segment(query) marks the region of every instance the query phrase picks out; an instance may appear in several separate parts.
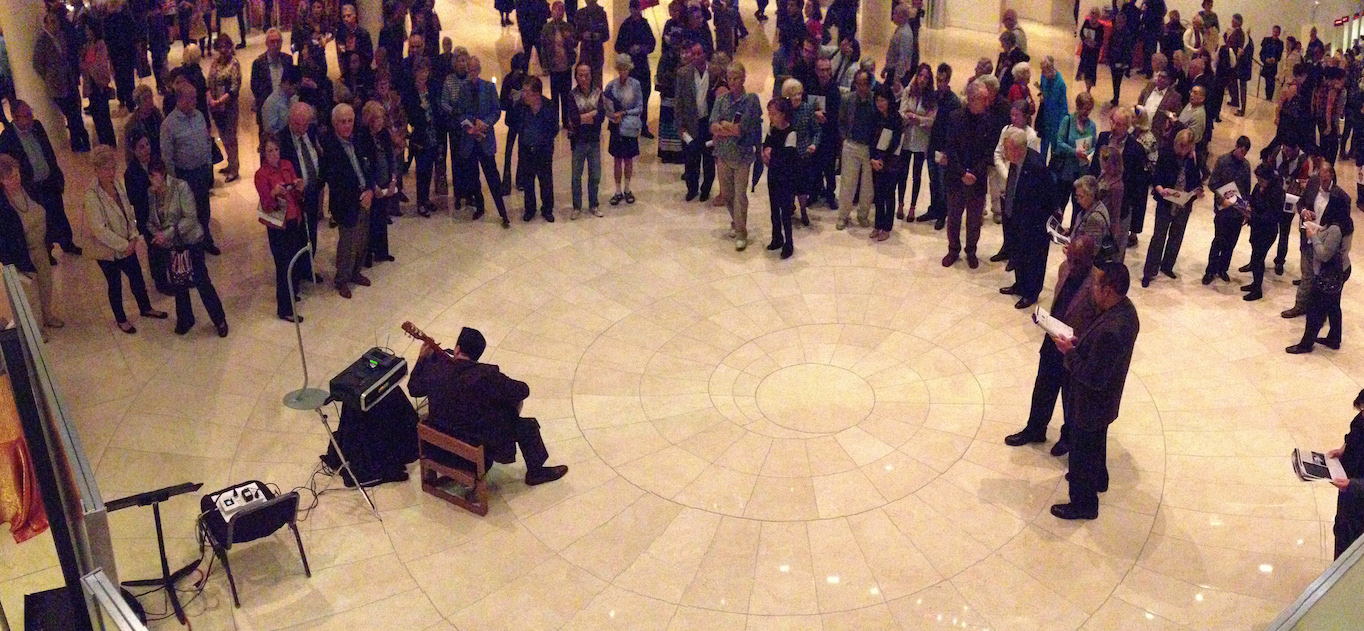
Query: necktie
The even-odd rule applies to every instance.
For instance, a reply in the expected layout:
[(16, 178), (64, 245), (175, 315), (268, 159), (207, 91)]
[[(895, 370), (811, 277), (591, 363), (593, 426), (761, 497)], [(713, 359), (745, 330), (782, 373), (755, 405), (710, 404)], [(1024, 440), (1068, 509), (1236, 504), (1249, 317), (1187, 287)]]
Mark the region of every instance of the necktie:
[(304, 174), (305, 186), (310, 185), (315, 181), (316, 167), (310, 151), (311, 148), (307, 142), (306, 137), (298, 136), (295, 143), (298, 148), (303, 169)]
[(1018, 181), (1019, 165), (1010, 164), (1007, 179), (1006, 194), (1004, 212), (1004, 216), (1012, 216)]

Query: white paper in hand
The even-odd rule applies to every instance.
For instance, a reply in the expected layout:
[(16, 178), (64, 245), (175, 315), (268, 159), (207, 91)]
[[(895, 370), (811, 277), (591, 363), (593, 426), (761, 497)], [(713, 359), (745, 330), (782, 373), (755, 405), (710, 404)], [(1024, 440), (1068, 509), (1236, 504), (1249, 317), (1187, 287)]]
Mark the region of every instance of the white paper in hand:
[(784, 145), (786, 147), (793, 148), (797, 147), (797, 137), (795, 133), (791, 131), (786, 137)]
[(1283, 212), (1288, 213), (1294, 213), (1300, 198), (1299, 196), (1290, 194), (1285, 194), (1285, 200)]
[(1053, 316), (1045, 309), (1038, 305), (1032, 317), (1035, 324), (1036, 324), (1050, 335), (1061, 338), (1074, 338), (1074, 329)]
[(1176, 206), (1183, 206), (1187, 204), (1193, 199), (1194, 195), (1192, 192), (1183, 191), (1179, 191), (1172, 189), (1166, 189), (1166, 193), (1164, 194), (1163, 198)]
[(688, 132), (682, 132), (681, 138), (685, 144), (689, 144), (693, 141), (693, 137)]
[(1046, 230), (1052, 242), (1059, 245), (1065, 245), (1069, 244), (1071, 240), (1069, 236), (1065, 235), (1062, 230), (1059, 219), (1054, 215), (1048, 219)]
[(884, 151), (888, 150), (891, 144), (893, 133), (891, 129), (882, 129), (876, 146), (878, 151)]

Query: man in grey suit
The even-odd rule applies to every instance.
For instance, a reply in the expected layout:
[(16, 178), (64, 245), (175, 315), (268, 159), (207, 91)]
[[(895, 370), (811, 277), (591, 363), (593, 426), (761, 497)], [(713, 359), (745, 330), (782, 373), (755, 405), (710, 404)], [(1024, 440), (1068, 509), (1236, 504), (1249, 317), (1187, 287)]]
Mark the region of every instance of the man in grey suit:
[(684, 165), (684, 178), (687, 188), (687, 202), (699, 198), (703, 202), (708, 201), (715, 176), (715, 166), (713, 147), (707, 146), (711, 139), (710, 128), (710, 108), (713, 103), (715, 86), (723, 84), (724, 68), (712, 68), (701, 43), (691, 43), (688, 50), (692, 64), (678, 71), (674, 99), (675, 119), (679, 135), (683, 143)]
[(1100, 313), (1089, 326), (1074, 337), (1053, 337), (1058, 349), (1065, 355), (1065, 364), (1068, 375), (1063, 391), (1066, 398), (1063, 410), (1070, 429), (1070, 470), (1068, 474), (1070, 503), (1052, 505), (1050, 513), (1063, 520), (1096, 519), (1099, 506), (1098, 493), (1107, 491), (1109, 480), (1106, 457), (1108, 427), (1118, 416), (1124, 387), (1140, 325), (1135, 307), (1126, 295), (1131, 278), (1126, 267), (1118, 262), (1100, 265), (1092, 299)]

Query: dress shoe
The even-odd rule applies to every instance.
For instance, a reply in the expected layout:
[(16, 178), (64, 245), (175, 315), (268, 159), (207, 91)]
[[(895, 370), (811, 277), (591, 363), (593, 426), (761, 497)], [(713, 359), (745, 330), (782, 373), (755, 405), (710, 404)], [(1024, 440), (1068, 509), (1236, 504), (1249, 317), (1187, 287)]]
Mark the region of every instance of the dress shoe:
[(545, 221), (549, 223), (555, 223), (555, 217), (552, 212), (547, 212), (542, 215)]
[(871, 226), (871, 223), (869, 219), (864, 217), (861, 217), (857, 219), (859, 227), (866, 228)]
[(504, 216), (501, 220), (501, 226), (505, 229), (509, 229), (511, 224), (509, 219)]
[(835, 197), (830, 196), (827, 200), (827, 203), (830, 210), (839, 210), (839, 205)]
[(385, 255), (383, 256), (378, 256), (375, 260), (379, 262), (395, 262), (396, 258), (390, 255)]
[(61, 247), (62, 251), (68, 254), (75, 256), (81, 256), (83, 253), (83, 249), (77, 246), (73, 243), (69, 245), (62, 245)]
[(1017, 309), (1026, 309), (1036, 304), (1036, 298), (1022, 297), (1019, 301), (1015, 303), (1014, 307)]
[(956, 253), (951, 253), (944, 256), (942, 260), (942, 267), (951, 267), (960, 258)]
[(999, 289), (999, 293), (1005, 295), (1018, 295), (1019, 291), (1015, 286), (1007, 286)]
[(641, 132), (641, 137), (648, 139), (655, 139), (656, 137), (652, 132), (647, 129)]
[(969, 269), (977, 269), (979, 265), (979, 261), (975, 254), (968, 253), (966, 255), (966, 259)]
[(1017, 433), (1005, 437), (1005, 445), (1016, 447), (1028, 444), (1047, 442), (1045, 434), (1033, 434), (1026, 429)]
[(213, 256), (217, 256), (221, 255), (221, 251), (215, 244), (209, 243), (211, 244), (206, 245), (204, 249), (206, 253)]
[(337, 288), (338, 294), (343, 298), (348, 299), (352, 298), (352, 293), (348, 285), (338, 285)]
[(804, 211), (802, 211), (800, 220), (802, 225), (805, 227), (810, 227), (810, 221), (808, 213)]
[(1144, 288), (1148, 288), (1153, 280), (1148, 277), (1143, 277), (1141, 280), (1141, 286)]
[(1310, 346), (1304, 346), (1300, 344), (1296, 344), (1286, 348), (1286, 352), (1289, 354), (1307, 354), (1312, 352), (1313, 348)]
[(522, 217), (523, 222), (530, 222), (534, 217), (534, 212), (525, 212)]
[(998, 214), (992, 214), (991, 219), (992, 223), (997, 224), (1002, 224), (1002, 216)]
[(848, 220), (845, 218), (841, 218), (837, 220), (837, 221), (835, 226), (836, 230), (845, 230), (848, 225)]
[(302, 323), (304, 320), (303, 316), (295, 314), (293, 315), (289, 315), (279, 316), (279, 319), (291, 323)]
[(117, 323), (117, 327), (126, 334), (134, 334), (138, 331), (135, 326), (128, 322)]
[(1315, 342), (1333, 350), (1339, 350), (1341, 345), (1340, 340), (1335, 340), (1325, 337), (1317, 337)]
[(357, 273), (352, 276), (352, 283), (359, 286), (368, 287), (372, 285), (372, 281), (362, 274)]
[(775, 251), (781, 249), (784, 245), (784, 243), (779, 241), (772, 241), (765, 247), (769, 251)]
[(1178, 277), (1176, 273), (1172, 270), (1168, 269), (1161, 269), (1160, 273), (1172, 279), (1177, 279)]
[(485, 209), (481, 208), (477, 208), (474, 212), (471, 217), (471, 221), (479, 221), (485, 214)]
[(1002, 251), (990, 257), (989, 262), (999, 262), (1004, 261), (1009, 259), (1009, 256), (1006, 252)]
[(153, 319), (158, 319), (163, 320), (168, 318), (168, 314), (165, 311), (151, 310), (140, 312), (141, 317)]
[(1260, 299), (1263, 297), (1262, 293), (1259, 289), (1255, 289), (1250, 291), (1243, 296), (1243, 301), (1255, 301)]
[(1206, 286), (1211, 284), (1214, 278), (1214, 275), (1210, 273), (1206, 273), (1201, 279), (1201, 283)]
[(1241, 291), (1246, 292), (1257, 290), (1258, 286), (1253, 282), (1246, 285), (1241, 286), (1240, 289)]
[(1088, 510), (1084, 510), (1077, 507), (1072, 503), (1053, 505), (1050, 510), (1051, 514), (1059, 519), (1068, 520), (1092, 520), (1097, 518), (1098, 514), (1098, 509)]
[(1284, 311), (1280, 313), (1281, 317), (1285, 319), (1293, 319), (1304, 315), (1306, 311), (1296, 306)]
[(216, 330), (217, 334), (220, 338), (224, 338), (228, 336), (229, 332), (229, 326), (225, 321), (216, 325)]
[(934, 226), (934, 230), (940, 231), (945, 228), (945, 218), (940, 218), (935, 221)]
[(1217, 277), (1224, 282), (1230, 282), (1230, 278), (1227, 272), (1218, 272)]
[(1058, 440), (1052, 447), (1049, 452), (1051, 456), (1058, 457), (1064, 456), (1070, 452), (1068, 442), (1064, 440)]
[(1284, 275), (1284, 263), (1276, 263), (1274, 267), (1274, 271), (1276, 275)]
[(1138, 244), (1138, 240), (1136, 234), (1129, 233), (1127, 241), (1127, 245), (1126, 247), (1130, 248), (1134, 247)]
[(1011, 260), (1005, 264), (1005, 272), (1011, 272), (1015, 270), (1016, 266), (1014, 261)]
[(915, 222), (927, 222), (934, 221), (938, 218), (932, 213), (926, 213), (919, 216), (914, 219)]
[(702, 192), (697, 199), (701, 202), (705, 202), (709, 200), (711, 196), (709, 192)]
[(316, 284), (322, 284), (324, 281), (322, 274), (314, 274), (313, 281)]
[(790, 258), (793, 254), (793, 246), (789, 246), (783, 248), (779, 257), (784, 260)]
[(1245, 273), (1250, 272), (1252, 268), (1249, 263), (1238, 268), (1238, 272)]
[(527, 485), (533, 486), (555, 481), (561, 478), (567, 473), (568, 469), (567, 465), (558, 465), (556, 466), (541, 467), (533, 471), (528, 471), (525, 477), (525, 481)]

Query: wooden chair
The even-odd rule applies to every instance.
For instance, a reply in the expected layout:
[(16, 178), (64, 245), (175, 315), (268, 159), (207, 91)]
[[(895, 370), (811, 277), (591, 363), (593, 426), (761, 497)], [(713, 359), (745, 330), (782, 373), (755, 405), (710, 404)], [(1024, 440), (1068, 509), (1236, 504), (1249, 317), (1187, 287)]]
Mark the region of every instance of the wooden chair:
[[(423, 422), (417, 425), (419, 460), (423, 491), (481, 516), (487, 515), (488, 509), (484, 448), (473, 446), (440, 431)], [(446, 481), (452, 481), (464, 487), (464, 493), (453, 492), (443, 487)]]

